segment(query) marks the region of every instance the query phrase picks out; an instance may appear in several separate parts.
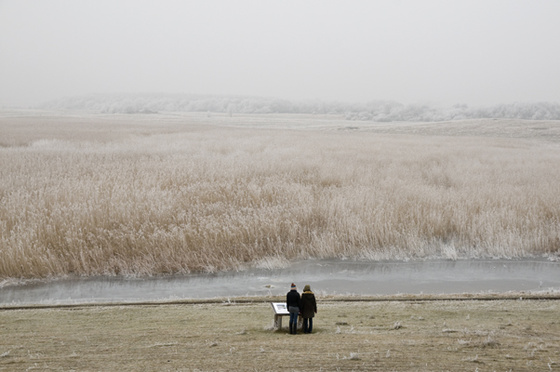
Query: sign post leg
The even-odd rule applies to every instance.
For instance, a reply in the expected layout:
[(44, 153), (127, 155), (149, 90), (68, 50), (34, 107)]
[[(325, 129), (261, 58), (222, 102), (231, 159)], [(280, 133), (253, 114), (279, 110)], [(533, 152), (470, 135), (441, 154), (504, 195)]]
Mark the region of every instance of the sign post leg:
[(276, 329), (281, 329), (282, 327), (282, 317), (281, 315), (275, 314), (274, 317), (274, 325)]

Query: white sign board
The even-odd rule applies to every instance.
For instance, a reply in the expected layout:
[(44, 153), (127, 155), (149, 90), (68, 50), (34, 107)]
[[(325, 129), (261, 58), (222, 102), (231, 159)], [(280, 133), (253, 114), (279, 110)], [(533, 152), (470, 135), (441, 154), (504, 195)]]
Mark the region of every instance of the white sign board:
[(275, 313), (275, 315), (289, 315), (289, 311), (288, 311), (286, 303), (271, 303), (274, 311)]

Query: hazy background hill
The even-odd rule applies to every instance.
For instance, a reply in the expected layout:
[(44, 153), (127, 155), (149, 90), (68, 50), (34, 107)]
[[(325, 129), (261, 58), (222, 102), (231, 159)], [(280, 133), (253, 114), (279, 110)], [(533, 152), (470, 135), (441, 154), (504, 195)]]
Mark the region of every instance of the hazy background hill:
[(357, 120), (383, 122), (402, 121), (421, 121), (425, 122), (489, 118), (501, 118), (535, 120), (560, 120), (560, 104), (548, 102), (520, 103), (519, 102), (476, 107), (460, 104), (445, 107), (429, 104), (404, 104), (394, 101), (384, 101), (380, 100), (358, 103), (335, 101), (302, 101), (250, 96), (204, 95), (182, 94), (91, 94), (53, 100), (41, 105), (42, 109), (83, 110), (102, 113), (122, 113), (126, 114), (139, 113), (174, 112), (208, 112), (236, 114), (261, 113), (265, 114), (272, 113), (325, 114), (343, 115), (347, 120)]

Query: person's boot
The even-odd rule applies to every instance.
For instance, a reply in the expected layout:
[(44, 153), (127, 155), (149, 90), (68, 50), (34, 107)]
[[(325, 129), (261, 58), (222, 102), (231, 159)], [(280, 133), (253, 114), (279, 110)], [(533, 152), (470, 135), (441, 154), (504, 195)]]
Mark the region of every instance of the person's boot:
[(289, 334), (293, 334), (292, 330), (293, 326), (291, 322), (289, 325)]

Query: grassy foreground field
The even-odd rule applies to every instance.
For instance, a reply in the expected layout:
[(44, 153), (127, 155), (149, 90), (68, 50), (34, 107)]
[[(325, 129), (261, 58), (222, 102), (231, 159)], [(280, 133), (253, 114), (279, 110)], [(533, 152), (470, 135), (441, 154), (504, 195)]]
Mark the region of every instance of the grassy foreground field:
[(273, 312), (269, 302), (123, 306), (9, 310), (0, 311), (0, 371), (197, 371), (271, 371), (353, 371), (368, 370), (391, 371), (535, 371), (560, 370), (560, 301), (533, 300), (389, 301), (360, 302), (320, 301), (313, 335), (288, 335), (286, 330), (275, 331), (272, 327)]

